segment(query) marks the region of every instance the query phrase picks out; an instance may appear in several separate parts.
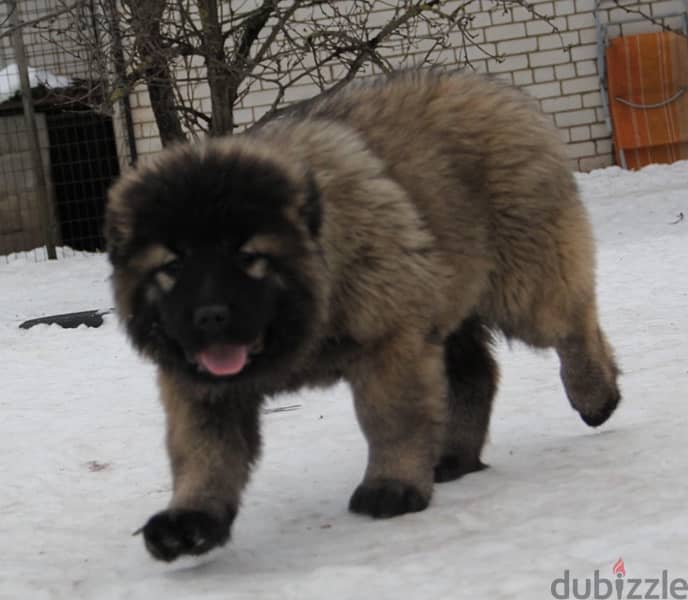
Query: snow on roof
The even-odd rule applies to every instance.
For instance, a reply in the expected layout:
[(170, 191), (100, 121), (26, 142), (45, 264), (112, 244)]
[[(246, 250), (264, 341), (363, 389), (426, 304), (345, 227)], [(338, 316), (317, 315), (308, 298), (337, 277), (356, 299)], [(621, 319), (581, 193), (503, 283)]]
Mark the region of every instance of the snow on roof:
[[(13, 63), (8, 65), (0, 71), (0, 102), (3, 102), (11, 98), (20, 91), (21, 87), (20, 82), (19, 69), (17, 64)], [(49, 88), (63, 88), (72, 85), (72, 79), (44, 70), (31, 67), (28, 67), (30, 86), (33, 88), (43, 85)]]

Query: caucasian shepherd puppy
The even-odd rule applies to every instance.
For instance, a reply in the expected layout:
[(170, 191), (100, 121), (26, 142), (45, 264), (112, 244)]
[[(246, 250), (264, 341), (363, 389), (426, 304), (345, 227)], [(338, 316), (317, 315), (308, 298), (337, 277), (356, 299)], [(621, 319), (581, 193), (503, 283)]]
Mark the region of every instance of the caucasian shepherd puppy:
[(616, 363), (597, 319), (592, 232), (557, 133), (519, 91), (476, 75), (412, 72), (349, 86), (294, 109), (287, 115), (251, 133), (163, 151), (156, 162), (125, 175), (112, 190), (107, 211), (107, 232), (117, 310), (135, 347), (158, 364), (161, 399), (167, 415), (167, 441), (173, 476), (173, 494), (169, 507), (151, 518), (143, 528), (147, 548), (159, 560), (202, 553), (226, 542), (260, 444), (259, 413), (264, 398), (273, 393), (345, 379), (352, 387), (357, 416), (370, 448), (367, 469), (349, 504), (350, 511), (385, 518), (427, 508), (435, 482), (449, 481), (484, 467), (480, 460), (498, 377), (489, 342), (493, 330), (538, 348), (554, 347), (560, 357), (562, 381), (571, 404), (589, 426), (605, 423), (619, 402)]

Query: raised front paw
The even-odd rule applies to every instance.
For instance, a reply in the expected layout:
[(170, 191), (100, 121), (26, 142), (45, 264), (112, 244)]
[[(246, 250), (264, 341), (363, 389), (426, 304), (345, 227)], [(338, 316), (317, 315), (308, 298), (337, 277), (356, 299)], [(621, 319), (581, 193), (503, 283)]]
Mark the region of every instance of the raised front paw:
[(195, 555), (202, 554), (217, 546), (224, 545), (229, 537), (230, 528), (234, 515), (225, 519), (221, 519), (201, 511), (173, 509), (158, 513), (150, 518), (142, 530), (146, 547), (152, 556), (158, 560), (171, 561), (184, 554)]
[(417, 488), (411, 484), (391, 479), (381, 479), (360, 484), (350, 499), (349, 510), (356, 513), (366, 514), (376, 518), (385, 518), (397, 516), (405, 513), (422, 511), (429, 505), (429, 495), (425, 495)]

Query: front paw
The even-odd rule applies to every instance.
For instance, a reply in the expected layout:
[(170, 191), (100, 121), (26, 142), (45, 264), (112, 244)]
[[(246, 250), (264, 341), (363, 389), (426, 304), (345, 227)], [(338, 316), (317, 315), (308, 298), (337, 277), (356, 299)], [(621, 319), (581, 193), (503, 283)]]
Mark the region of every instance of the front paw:
[(434, 482), (441, 483), (455, 480), (469, 473), (479, 471), (487, 468), (487, 465), (483, 464), (479, 459), (468, 459), (460, 455), (446, 455), (442, 457), (434, 468)]
[(356, 513), (366, 514), (376, 518), (387, 518), (411, 512), (423, 511), (429, 505), (429, 495), (425, 495), (417, 488), (411, 484), (391, 479), (381, 479), (360, 484), (350, 499), (349, 510)]
[(229, 511), (231, 516), (224, 519), (220, 519), (208, 513), (200, 511), (177, 509), (172, 509), (158, 513), (150, 518), (142, 530), (146, 547), (152, 556), (157, 559), (169, 562), (184, 554), (195, 555), (202, 554), (217, 546), (224, 545), (229, 538), (230, 527), (234, 516), (233, 511)]

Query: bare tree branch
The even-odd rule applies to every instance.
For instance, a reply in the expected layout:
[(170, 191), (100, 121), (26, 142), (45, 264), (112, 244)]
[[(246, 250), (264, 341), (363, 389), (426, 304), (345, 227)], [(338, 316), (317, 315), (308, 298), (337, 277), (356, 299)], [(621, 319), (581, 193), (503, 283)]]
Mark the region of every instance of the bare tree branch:
[[(73, 11), (85, 5), (88, 0), (75, 0), (72, 4), (66, 5), (54, 10), (31, 19), (23, 21), (17, 25), (5, 28), (0, 32), (0, 39), (10, 36), (18, 29), (21, 29), (37, 25), (43, 22), (50, 21), (62, 15)], [(9, 21), (11, 14), (0, 25), (2, 26)]]
[[(37, 32), (43, 42), (56, 44), (88, 73), (82, 88), (65, 95), (65, 100), (87, 103), (103, 111), (141, 84), (146, 86), (163, 145), (188, 136), (229, 134), (254, 121), (257, 126), (284, 113), (288, 104), (314, 94), (335, 90), (361, 74), (408, 66), (440, 64), (455, 68), (471, 67), (471, 57), (504, 59), (473, 32), (474, 16), (481, 10), (511, 11), (519, 7), (534, 19), (546, 22), (560, 38), (562, 49), (568, 49), (555, 19), (529, 0), (474, 0), (350, 0), (342, 3), (323, 0), (248, 0), (232, 2), (227, 0), (45, 0), (45, 5), (55, 7), (21, 25)], [(622, 0), (614, 0), (614, 6), (670, 31), (660, 18)], [(2, 26), (0, 38), (10, 35), (13, 29)], [(260, 118), (256, 119), (254, 110), (262, 110)]]

